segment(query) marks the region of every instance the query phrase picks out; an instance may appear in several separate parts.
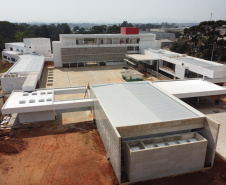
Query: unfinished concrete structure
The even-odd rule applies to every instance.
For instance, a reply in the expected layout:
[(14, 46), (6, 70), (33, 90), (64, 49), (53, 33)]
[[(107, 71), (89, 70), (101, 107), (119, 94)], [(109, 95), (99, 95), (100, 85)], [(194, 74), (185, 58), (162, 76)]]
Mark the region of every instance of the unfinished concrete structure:
[(150, 33), (140, 34), (137, 32), (137, 28), (127, 28), (136, 31), (129, 33), (125, 32), (121, 32), (121, 34), (59, 34), (60, 41), (53, 41), (54, 67), (74, 67), (83, 66), (90, 62), (96, 62), (99, 66), (103, 63), (106, 65), (118, 65), (126, 63), (122, 60), (125, 58), (125, 54), (132, 53), (140, 53), (141, 50), (149, 48), (156, 49), (160, 49), (161, 45), (161, 42), (155, 40), (155, 35)]
[(29, 92), (21, 91), (13, 91), (6, 102), (2, 108), (3, 114), (10, 114), (17, 113), (19, 118), (19, 123), (26, 123), (43, 121), (54, 120), (56, 117), (56, 110), (76, 108), (89, 107), (93, 107), (93, 100), (89, 98), (83, 99), (60, 100), (55, 100), (54, 95), (85, 93), (87, 88), (85, 87), (67, 88), (45, 89), (41, 89)]
[(186, 54), (181, 54), (160, 49), (161, 50), (145, 49), (141, 53), (141, 55), (136, 54), (136, 55), (131, 54), (127, 54), (127, 60), (134, 64), (138, 69), (142, 68), (143, 69), (147, 68), (156, 71), (169, 77), (172, 79), (181, 79), (198, 78), (202, 78), (213, 83), (222, 83), (226, 82), (226, 66), (222, 64), (215, 62), (209, 61), (202, 59), (185, 55)]
[(10, 93), (14, 90), (34, 91), (36, 87), (40, 82), (43, 68), (45, 61), (53, 61), (53, 58), (51, 52), (50, 38), (25, 38), (22, 42), (10, 43), (6, 43), (4, 51), (2, 51), (3, 60), (14, 64), (9, 70), (2, 75), (1, 80), (2, 90), (4, 94)]
[(100, 134), (116, 175), (120, 183), (122, 182), (122, 171), (126, 173), (131, 183), (156, 178), (199, 170), (213, 165), (216, 145), (219, 128), (219, 124), (211, 120), (201, 113), (165, 91), (153, 83), (147, 82), (133, 82), (129, 83), (95, 85), (91, 86), (91, 96), (94, 101), (94, 106), (93, 110), (98, 130)]
[(36, 85), (40, 82), (41, 78), (42, 71), (44, 66), (44, 57), (40, 55), (32, 54), (28, 54), (30, 55), (22, 55), (20, 56), (18, 61), (1, 77), (1, 84), (3, 93), (10, 93), (14, 90), (34, 91), (36, 87)]

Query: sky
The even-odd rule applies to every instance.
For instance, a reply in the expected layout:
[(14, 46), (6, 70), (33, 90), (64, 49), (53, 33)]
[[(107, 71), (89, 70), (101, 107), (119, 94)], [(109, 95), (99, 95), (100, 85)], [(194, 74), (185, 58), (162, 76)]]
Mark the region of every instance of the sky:
[(0, 21), (21, 22), (56, 22), (79, 23), (119, 23), (126, 21), (133, 23), (159, 23), (163, 22), (174, 23), (198, 23), (202, 21), (210, 20), (211, 14), (213, 12), (212, 20), (226, 20), (226, 0), (110, 0), (112, 1), (106, 0), (0, 0), (1, 9), (0, 12)]

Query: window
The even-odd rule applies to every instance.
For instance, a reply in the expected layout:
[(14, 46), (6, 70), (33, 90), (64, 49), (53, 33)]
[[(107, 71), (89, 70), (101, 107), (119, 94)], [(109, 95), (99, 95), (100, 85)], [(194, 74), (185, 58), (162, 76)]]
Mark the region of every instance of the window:
[(140, 41), (140, 39), (137, 39), (137, 43), (141, 42)]
[(16, 50), (19, 52), (19, 49)]
[(139, 51), (139, 46), (136, 46), (135, 49), (135, 51)]
[(13, 51), (13, 49), (14, 48), (10, 47), (10, 51)]
[(127, 46), (127, 51), (134, 51), (134, 47), (133, 46), (129, 46), (128, 48)]
[(15, 58), (11, 58), (11, 61), (15, 62)]
[(20, 51), (23, 53), (23, 50)]
[(6, 58), (8, 57), (3, 55), (3, 58), (6, 59), (8, 59)]
[(29, 48), (31, 48), (30, 46)]

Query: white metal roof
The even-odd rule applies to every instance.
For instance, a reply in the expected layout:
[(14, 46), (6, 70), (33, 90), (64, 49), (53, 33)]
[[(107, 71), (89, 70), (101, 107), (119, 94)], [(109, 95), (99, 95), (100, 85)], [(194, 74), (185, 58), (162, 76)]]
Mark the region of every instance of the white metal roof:
[(179, 80), (171, 81), (173, 80), (167, 81), (161, 81), (151, 82), (153, 83), (162, 89), (173, 95), (174, 95), (179, 98), (197, 97), (206, 96), (217, 95), (226, 94), (226, 89), (222, 87), (207, 81), (204, 81), (200, 79), (196, 80)]
[(152, 56), (141, 54), (131, 54), (127, 55), (129, 54), (125, 55), (129, 58), (131, 58), (137, 61), (153, 60), (158, 60), (158, 57)]
[(34, 72), (38, 72), (40, 73), (42, 69), (44, 62), (44, 57), (39, 55), (21, 55), (20, 58), (14, 65), (7, 73), (23, 73)]
[(103, 108), (105, 112), (112, 124), (116, 127), (135, 125), (150, 123), (183, 119), (196, 118), (204, 115), (176, 98), (166, 93), (164, 93), (152, 84), (148, 82), (132, 82), (128, 83), (113, 84), (99, 85), (92, 85), (92, 87), (98, 100)]
[(24, 47), (24, 43), (22, 42), (15, 42), (11, 43), (5, 43), (10, 45), (17, 46)]

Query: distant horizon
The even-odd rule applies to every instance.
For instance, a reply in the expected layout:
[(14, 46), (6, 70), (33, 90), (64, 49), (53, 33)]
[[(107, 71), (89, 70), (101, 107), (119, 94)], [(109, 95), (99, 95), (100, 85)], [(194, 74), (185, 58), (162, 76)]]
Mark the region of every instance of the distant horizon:
[[(60, 24), (64, 23), (71, 24), (99, 24), (97, 25), (106, 24), (110, 24), (112, 25), (117, 24), (115, 25), (123, 23), (121, 22), (46, 22), (38, 21), (22, 22), (24, 21), (20, 22), (16, 22), (5, 20), (0, 20), (1, 21), (5, 21), (10, 22), (15, 24), (19, 23), (20, 24), (24, 23), (29, 24)], [(127, 21), (128, 23), (137, 24), (151, 24), (160, 25), (164, 22), (131, 22)], [(166, 20), (166, 23), (171, 24), (198, 24), (201, 22), (167, 22)]]
[(66, 0), (62, 1), (58, 0), (50, 0), (46, 1), (42, 0), (37, 1), (33, 0), (11, 0), (2, 2), (1, 16), (0, 21), (7, 21), (17, 23), (31, 22), (52, 23), (105, 23), (107, 24), (120, 23), (126, 20), (131, 23), (159, 23), (163, 22), (174, 23), (197, 23), (210, 20), (226, 20), (226, 15), (225, 10), (226, 4), (226, 0), (201, 0), (197, 1), (193, 0), (184, 0), (180, 1), (176, 0), (160, 0), (156, 1), (150, 0), (140, 0), (139, 2), (136, 0), (116, 0), (112, 1), (98, 0), (93, 1), (89, 0), (77, 1), (79, 0)]

